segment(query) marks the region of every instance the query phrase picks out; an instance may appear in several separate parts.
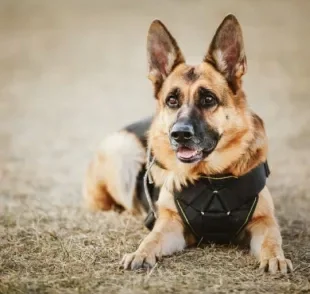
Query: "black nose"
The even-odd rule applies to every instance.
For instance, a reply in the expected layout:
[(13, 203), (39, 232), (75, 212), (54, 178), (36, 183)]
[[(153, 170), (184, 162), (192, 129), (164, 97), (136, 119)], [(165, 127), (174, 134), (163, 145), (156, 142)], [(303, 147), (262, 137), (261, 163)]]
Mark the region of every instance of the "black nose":
[(194, 135), (194, 129), (192, 125), (187, 123), (180, 122), (180, 123), (175, 123), (171, 130), (170, 134), (171, 138), (172, 138), (179, 143), (184, 143), (190, 140), (191, 140)]

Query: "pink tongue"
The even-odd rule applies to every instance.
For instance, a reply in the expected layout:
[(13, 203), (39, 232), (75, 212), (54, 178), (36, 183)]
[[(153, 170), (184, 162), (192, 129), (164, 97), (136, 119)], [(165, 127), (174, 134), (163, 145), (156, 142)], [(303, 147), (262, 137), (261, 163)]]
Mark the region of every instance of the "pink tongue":
[(179, 148), (177, 152), (178, 156), (182, 157), (183, 158), (190, 158), (196, 155), (197, 151), (195, 150), (190, 149), (185, 147), (180, 147), (182, 148)]

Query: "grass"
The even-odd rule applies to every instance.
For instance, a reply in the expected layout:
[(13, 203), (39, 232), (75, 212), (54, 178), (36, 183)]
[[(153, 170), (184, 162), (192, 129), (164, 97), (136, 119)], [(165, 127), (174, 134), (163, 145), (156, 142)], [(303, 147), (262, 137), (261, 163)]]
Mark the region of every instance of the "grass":
[(285, 253), (294, 261), (295, 273), (286, 276), (262, 274), (258, 273), (256, 260), (249, 255), (247, 251), (233, 246), (210, 246), (188, 249), (183, 252), (161, 260), (153, 270), (125, 271), (119, 267), (119, 261), (123, 254), (134, 250), (147, 232), (142, 226), (142, 220), (123, 213), (121, 216), (114, 212), (90, 214), (76, 207), (56, 207), (50, 210), (34, 209), (26, 205), (16, 208), (16, 212), (8, 208), (4, 209), (0, 219), (0, 293), (176, 293), (232, 293), (305, 293), (310, 291), (310, 255), (309, 246), (310, 238), (308, 228), (310, 223), (307, 219), (301, 220), (291, 220), (285, 217), (284, 211), (280, 211), (283, 230)]

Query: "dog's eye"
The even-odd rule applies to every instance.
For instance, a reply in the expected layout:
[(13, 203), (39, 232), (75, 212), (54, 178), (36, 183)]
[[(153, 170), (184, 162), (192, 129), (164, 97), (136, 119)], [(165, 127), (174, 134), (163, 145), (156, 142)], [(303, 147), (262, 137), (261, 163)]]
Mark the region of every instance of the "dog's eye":
[(205, 107), (203, 108), (208, 108), (214, 106), (218, 103), (218, 101), (214, 94), (209, 91), (209, 90), (202, 88), (201, 88), (199, 92), (199, 102), (200, 106)]
[(177, 97), (173, 96), (168, 96), (166, 100), (166, 103), (168, 107), (173, 108), (178, 108), (179, 106), (179, 101)]
[(201, 106), (206, 107), (213, 106), (216, 102), (215, 98), (211, 96), (205, 96), (207, 97), (202, 97), (200, 98), (200, 102)]

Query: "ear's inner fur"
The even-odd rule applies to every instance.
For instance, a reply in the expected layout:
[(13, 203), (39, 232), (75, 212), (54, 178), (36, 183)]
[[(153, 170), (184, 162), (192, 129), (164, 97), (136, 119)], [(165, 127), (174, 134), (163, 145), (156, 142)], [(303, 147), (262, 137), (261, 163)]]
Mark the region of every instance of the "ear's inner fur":
[(246, 71), (246, 58), (242, 33), (241, 27), (234, 15), (228, 15), (223, 21), (217, 30), (210, 45), (209, 49), (204, 61), (209, 63), (214, 66), (214, 68), (224, 75), (229, 85), (235, 94), (240, 87), (241, 77)]
[(174, 69), (178, 65), (185, 62), (183, 55), (176, 41), (165, 26), (159, 20), (155, 20), (151, 25), (149, 31), (147, 41), (147, 48), (149, 68), (149, 78), (152, 82), (154, 86), (155, 97), (156, 97), (164, 81)]

